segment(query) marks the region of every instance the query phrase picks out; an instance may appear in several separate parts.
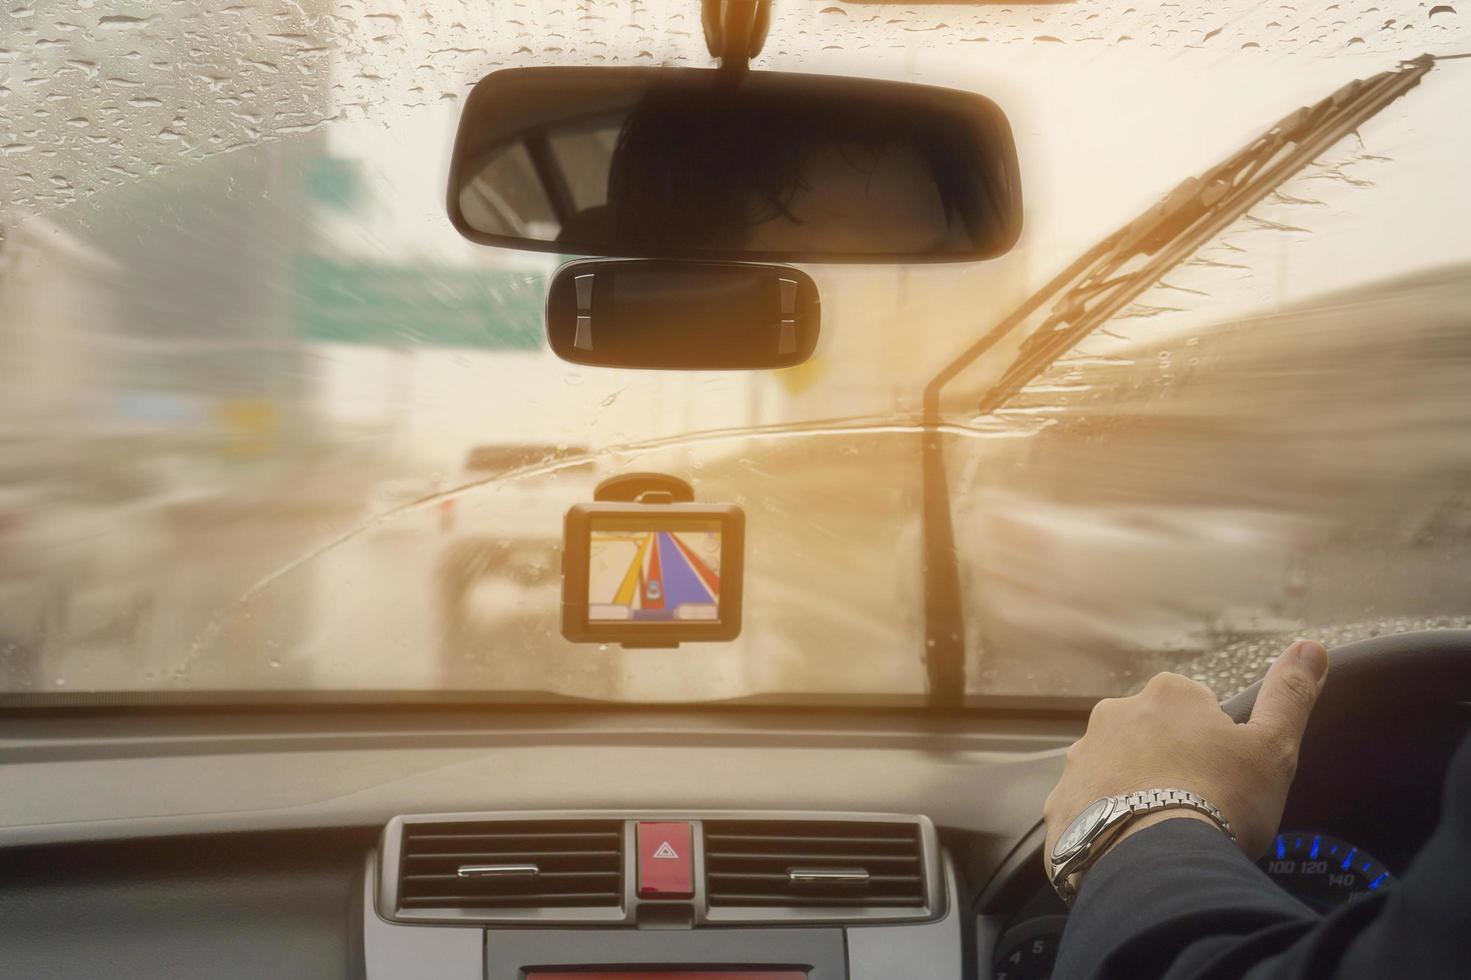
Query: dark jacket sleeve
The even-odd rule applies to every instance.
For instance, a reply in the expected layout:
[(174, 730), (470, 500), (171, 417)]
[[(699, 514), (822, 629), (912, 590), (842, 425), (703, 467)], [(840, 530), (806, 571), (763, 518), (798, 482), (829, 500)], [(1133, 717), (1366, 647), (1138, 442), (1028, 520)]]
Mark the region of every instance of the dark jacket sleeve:
[(1400, 880), (1382, 891), (1357, 899), (1322, 918), (1286, 894), (1216, 829), (1200, 820), (1166, 820), (1126, 838), (1085, 874), (1060, 947), (1052, 980), (1350, 980), (1471, 977), (1471, 743), (1469, 739), (1458, 751), (1449, 771), (1440, 825)]

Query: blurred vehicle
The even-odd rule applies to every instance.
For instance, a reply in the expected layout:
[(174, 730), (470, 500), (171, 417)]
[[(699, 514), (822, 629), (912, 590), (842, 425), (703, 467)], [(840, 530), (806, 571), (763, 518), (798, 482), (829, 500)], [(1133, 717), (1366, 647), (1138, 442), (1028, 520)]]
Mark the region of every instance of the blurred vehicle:
[(1290, 631), (1304, 621), (1297, 566), (1316, 538), (1325, 538), (1329, 530), (1311, 516), (1183, 504), (1134, 506), (1043, 501), (1012, 493), (973, 494), (956, 517), (958, 538), (978, 554), (977, 571), (986, 576), (989, 590), (976, 611), (989, 639), (1003, 650), (1045, 643), (1059, 656), (1074, 658), (1074, 674), (1096, 671), (1101, 675), (1133, 666), (1147, 674), (1149, 665), (1198, 654), (1254, 633)]
[(146, 646), (147, 634), (158, 598), (160, 564), (174, 543), (167, 495), (150, 494), (136, 480), (120, 473), (92, 474), (85, 480), (36, 477), (33, 481), (0, 483), (0, 641), (16, 646), (16, 655), (0, 664), (11, 680), (35, 683), (49, 653), (68, 647), (100, 646), (118, 655), (136, 658)]
[[(561, 571), (561, 518), (571, 504), (591, 500), (602, 469), (582, 447), (530, 443), (477, 445), (468, 451), (457, 485), (465, 489), (433, 505), (439, 530), (450, 539), (440, 552), (437, 575), (442, 643), (441, 667), (449, 683), (494, 657), (493, 648), (519, 652), (518, 631), (541, 630), (548, 609), (557, 605)], [(475, 641), (476, 635), (494, 639)]]

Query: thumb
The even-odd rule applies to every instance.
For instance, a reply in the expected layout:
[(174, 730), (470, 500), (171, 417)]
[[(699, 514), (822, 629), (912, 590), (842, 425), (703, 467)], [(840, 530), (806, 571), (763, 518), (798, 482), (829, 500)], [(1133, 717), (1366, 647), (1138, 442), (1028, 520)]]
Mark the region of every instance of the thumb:
[(1313, 641), (1297, 641), (1288, 647), (1271, 666), (1263, 680), (1248, 724), (1272, 736), (1290, 740), (1294, 745), (1300, 741), (1326, 675), (1328, 663), (1326, 648)]

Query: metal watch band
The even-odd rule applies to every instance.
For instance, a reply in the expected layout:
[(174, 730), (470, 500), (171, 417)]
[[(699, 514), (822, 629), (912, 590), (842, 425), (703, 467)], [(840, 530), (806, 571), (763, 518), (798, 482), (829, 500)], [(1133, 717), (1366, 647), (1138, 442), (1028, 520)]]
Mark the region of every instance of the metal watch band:
[(1237, 840), (1229, 822), (1217, 808), (1203, 798), (1186, 790), (1175, 788), (1163, 788), (1136, 792), (1122, 795), (1116, 798), (1135, 815), (1166, 809), (1177, 808), (1193, 809), (1206, 815), (1214, 821), (1233, 843)]
[(1066, 861), (1063, 866), (1055, 868), (1049, 876), (1059, 896), (1070, 906), (1077, 893), (1075, 878), (1090, 867), (1101, 855), (1096, 846), (1100, 837), (1111, 838), (1130, 820), (1143, 815), (1168, 809), (1192, 809), (1209, 817), (1232, 843), (1236, 842), (1236, 836), (1230, 824), (1221, 811), (1202, 797), (1189, 791), (1177, 788), (1157, 788), (1106, 798), (1116, 806), (1114, 813), (1120, 815), (1119, 819), (1108, 819), (1093, 830), (1093, 838), (1085, 849)]

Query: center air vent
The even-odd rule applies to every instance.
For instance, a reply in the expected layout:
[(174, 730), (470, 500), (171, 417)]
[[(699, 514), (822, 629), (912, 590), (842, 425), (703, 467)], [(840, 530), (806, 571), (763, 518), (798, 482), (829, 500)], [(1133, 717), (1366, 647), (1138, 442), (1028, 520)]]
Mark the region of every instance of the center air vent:
[(707, 897), (710, 907), (781, 908), (917, 908), (926, 905), (923, 848), (918, 824), (909, 823), (809, 820), (707, 820), (703, 824)]
[(618, 820), (492, 820), (406, 823), (403, 828), (397, 900), (399, 910), (491, 910), (617, 907), (622, 898), (623, 822)]

